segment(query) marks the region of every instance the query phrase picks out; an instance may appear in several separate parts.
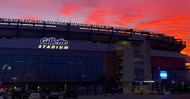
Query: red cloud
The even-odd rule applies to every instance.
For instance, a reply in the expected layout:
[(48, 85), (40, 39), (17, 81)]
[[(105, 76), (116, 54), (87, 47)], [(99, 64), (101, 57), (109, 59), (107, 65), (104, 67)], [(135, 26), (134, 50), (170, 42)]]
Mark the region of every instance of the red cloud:
[(23, 9), (24, 12), (29, 13), (34, 12), (32, 10), (28, 9)]
[(114, 22), (115, 25), (120, 26), (124, 26), (124, 25), (133, 23), (135, 20), (143, 18), (145, 16), (139, 16), (141, 15), (137, 16), (128, 16), (127, 18), (127, 16), (123, 18), (122, 17), (119, 21), (121, 22), (115, 23)]
[(58, 13), (61, 15), (65, 15), (72, 16), (72, 13), (77, 10), (81, 8), (80, 6), (76, 6), (71, 4), (62, 4), (61, 7), (61, 11)]
[(188, 42), (186, 42), (186, 47), (182, 52), (182, 53), (186, 53), (186, 54), (190, 55), (190, 43)]
[(175, 16), (171, 17), (168, 17), (170, 16), (166, 17), (163, 19), (157, 19), (153, 21), (148, 22), (140, 23), (135, 27), (136, 29), (147, 30), (152, 29), (152, 31), (162, 33), (167, 33), (165, 34), (176, 36), (177, 38), (181, 38), (182, 36), (182, 39), (189, 35), (190, 31), (188, 27), (186, 27), (190, 25), (190, 19), (187, 17), (182, 17), (184, 16), (178, 17), (180, 16), (176, 17)]
[(101, 0), (76, 0), (61, 0), (22, 0), (5, 0), (5, 2), (1, 3), (0, 6), (2, 14), (1, 17), (12, 17), (14, 18), (22, 16), (32, 16), (38, 16), (36, 17), (24, 17), (20, 19), (28, 19), (41, 20), (42, 18), (46, 20), (56, 20), (55, 15), (57, 15), (57, 11), (64, 21), (67, 20), (68, 16), (72, 16), (73, 20), (77, 22), (81, 22), (95, 24), (111, 25), (116, 26), (126, 27), (152, 31), (157, 32), (165, 33), (169, 35), (175, 36), (175, 38), (180, 38), (187, 41), (187, 47), (184, 51), (190, 54), (190, 47), (189, 49), (190, 42), (190, 38), (189, 36), (190, 32), (189, 28), (190, 24), (190, 1), (186, 0), (147, 0), (143, 0), (143, 2), (139, 2), (140, 0), (116, 0)]
[(179, 38), (185, 40), (187, 42), (187, 46), (185, 50), (182, 51), (190, 55), (190, 39), (186, 37), (189, 36), (190, 32), (190, 29), (187, 27), (190, 25), (190, 21), (189, 17), (181, 15), (182, 16), (178, 16), (172, 15), (174, 16), (166, 16), (161, 19), (156, 19), (152, 21), (148, 22), (140, 23), (135, 27), (136, 29), (147, 30), (152, 29), (153, 32), (162, 33), (164, 33), (171, 36), (175, 36), (175, 38)]
[[(125, 25), (133, 23), (135, 20), (140, 19), (144, 17), (145, 16), (141, 15), (139, 11), (136, 11), (139, 9), (135, 9), (129, 8), (125, 6), (115, 9), (112, 9), (112, 10), (104, 8), (100, 8), (97, 10), (96, 10), (89, 15), (85, 20), (85, 23), (92, 24), (102, 24), (107, 25), (122, 26), (124, 27)], [(123, 10), (124, 9), (126, 10)]]
[(190, 23), (190, 19), (187, 17), (182, 17), (184, 16), (178, 17), (172, 16), (168, 16), (162, 19), (157, 19), (153, 21), (141, 23), (138, 24), (137, 27), (134, 28), (139, 29), (144, 29), (154, 27), (165, 28), (163, 27), (168, 28), (168, 26), (177, 26), (185, 24)]
[(92, 24), (105, 24), (103, 25), (111, 23), (113, 20), (114, 15), (111, 14), (105, 11), (107, 10), (103, 9), (101, 10), (95, 11), (92, 13), (91, 14), (85, 21), (85, 23)]

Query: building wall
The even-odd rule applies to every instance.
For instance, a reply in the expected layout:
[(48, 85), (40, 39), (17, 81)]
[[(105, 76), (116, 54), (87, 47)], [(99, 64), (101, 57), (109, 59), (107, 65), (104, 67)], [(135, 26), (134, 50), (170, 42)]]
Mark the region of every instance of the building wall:
[(151, 75), (151, 64), (150, 60), (151, 62), (150, 51), (150, 41), (148, 40), (146, 40), (144, 44), (143, 42), (144, 45), (142, 46), (145, 48), (142, 49), (144, 53), (144, 79), (145, 81), (149, 81), (152, 80)]
[[(138, 81), (151, 80), (151, 74), (150, 57), (150, 46), (149, 41), (144, 40), (144, 41), (141, 42), (129, 41), (118, 42), (118, 45), (116, 45), (121, 47), (121, 50), (119, 50), (117, 51), (118, 55), (122, 56), (123, 58), (123, 82), (133, 82)], [(124, 47), (122, 48), (122, 45)]]
[[(121, 59), (119, 58), (118, 63), (120, 64), (117, 64), (118, 72), (117, 70), (118, 77), (120, 80), (120, 76), (118, 75), (122, 74), (122, 78), (124, 79), (121, 79), (122, 81), (123, 92), (126, 93), (134, 92), (134, 84), (138, 82), (141, 82), (148, 81), (152, 80), (151, 75), (150, 55), (150, 42), (144, 38), (137, 38), (137, 40), (133, 41), (118, 41), (116, 45), (117, 55), (118, 57), (122, 57)], [(122, 72), (121, 74), (120, 68), (122, 68)], [(135, 39), (135, 38), (136, 37), (132, 38)], [(122, 63), (119, 62), (122, 61)]]
[(107, 52), (107, 61), (106, 59), (107, 63), (106, 72), (106, 76), (107, 80), (111, 79), (111, 78), (115, 77), (116, 71), (116, 52)]
[[(169, 88), (173, 88), (179, 86), (180, 86), (185, 83), (186, 84), (188, 84), (190, 80), (188, 75), (189, 73), (189, 71), (185, 69), (185, 62), (187, 62), (187, 56), (179, 53), (177, 52), (164, 51), (158, 50), (152, 50), (150, 51), (151, 57), (151, 63), (153, 79), (156, 83), (164, 83), (166, 89)], [(167, 78), (165, 79), (161, 79), (160, 76), (160, 71), (166, 71), (167, 73)]]
[(15, 77), (17, 78), (16, 82), (93, 82), (98, 81), (100, 76), (105, 75), (106, 59), (106, 52), (83, 51), (75, 51), (55, 50), (23, 49), (0, 49), (0, 81), (3, 82), (14, 82), (16, 81), (12, 79)]
[[(10, 39), (2, 38), (0, 39), (1, 45), (0, 43), (0, 48), (12, 48), (29, 49), (39, 49), (38, 46), (39, 48), (40, 42), (40, 38), (14, 38)], [(69, 46), (68, 50), (72, 50), (85, 51), (114, 51), (115, 49), (115, 44), (108, 44), (98, 43), (94, 43), (86, 41), (73, 40), (69, 40), (68, 43), (68, 48)], [(45, 50), (53, 50), (51, 49), (42, 49)], [(58, 49), (53, 49), (56, 50)]]
[[(40, 38), (13, 38), (9, 39), (5, 38), (1, 38), (0, 41), (1, 42), (0, 49), (0, 58), (1, 60), (0, 67), (5, 67), (5, 70), (0, 71), (3, 75), (7, 75), (6, 77), (0, 76), (0, 80), (4, 82), (14, 81), (10, 78), (13, 76), (23, 76), (24, 79), (18, 79), (17, 82), (34, 82), (37, 80), (40, 82), (52, 82), (56, 81), (61, 82), (73, 82), (77, 81), (80, 82), (81, 80), (86, 81), (96, 81), (100, 79), (100, 76), (106, 77), (108, 79), (115, 77), (116, 54), (115, 49), (115, 44), (91, 43), (93, 42), (84, 41), (70, 40), (68, 44), (69, 48), (67, 50), (53, 49), (39, 49), (38, 47), (40, 44)], [(35, 72), (39, 72), (43, 69), (47, 69), (46, 73), (39, 74), (42, 78), (34, 78)], [(28, 78), (26, 75), (30, 74), (32, 78)], [(11, 67), (12, 71), (7, 69)], [(18, 68), (18, 71), (13, 70)], [(34, 63), (28, 63), (32, 61)], [(33, 67), (37, 67), (33, 69)], [(67, 79), (64, 77), (68, 77)]]
[(180, 53), (176, 52), (167, 51), (159, 50), (155, 50), (151, 49), (150, 52), (151, 56), (157, 56), (168, 57), (181, 58), (185, 58), (186, 56)]
[[(182, 83), (189, 84), (190, 80), (189, 74), (190, 74), (188, 70), (180, 68), (168, 68), (170, 69), (166, 68), (152, 68), (153, 80), (157, 83), (162, 83), (168, 85), (164, 87), (172, 87), (169, 85), (173, 85), (176, 84), (176, 87), (182, 84)], [(160, 75), (160, 71), (166, 71), (167, 73), (167, 77), (163, 79), (161, 79)]]
[(125, 48), (123, 54), (123, 65), (124, 63), (123, 70), (123, 80), (124, 84), (126, 82), (134, 82), (134, 67), (133, 63), (134, 65), (133, 60), (133, 49), (131, 48)]
[(154, 67), (169, 68), (185, 68), (185, 58), (180, 58), (170, 57), (156, 56), (151, 56), (151, 66)]

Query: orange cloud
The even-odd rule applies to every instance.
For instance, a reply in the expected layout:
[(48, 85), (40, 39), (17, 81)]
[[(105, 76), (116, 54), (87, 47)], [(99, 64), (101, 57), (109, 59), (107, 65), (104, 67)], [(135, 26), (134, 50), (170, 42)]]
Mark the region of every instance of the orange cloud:
[[(4, 0), (4, 2), (0, 4), (1, 17), (6, 17), (15, 18), (20, 17), (23, 19), (28, 19), (41, 20), (42, 18), (46, 20), (50, 20), (54, 21), (57, 20), (57, 14), (59, 13), (61, 21), (67, 21), (72, 16), (72, 21), (76, 22), (93, 24), (97, 24), (117, 26), (151, 31), (155, 32), (164, 33), (168, 35), (175, 36), (175, 38), (179, 38), (187, 41), (187, 47), (184, 51), (190, 54), (190, 32), (189, 28), (190, 24), (190, 0), (142, 0), (127, 0), (112, 0), (37, 0)], [(33, 16), (37, 17), (23, 17), (26, 16), (31, 16), (31, 12)]]
[(189, 54), (190, 56), (190, 39), (188, 38), (186, 37), (188, 37), (190, 33), (190, 29), (187, 27), (190, 25), (190, 21), (189, 17), (183, 15), (179, 16), (172, 15), (174, 16), (166, 16), (161, 19), (156, 19), (152, 21), (141, 23), (137, 24), (136, 29), (146, 30), (150, 30), (157, 33), (163, 33), (171, 36), (175, 36), (175, 38), (181, 39), (186, 41), (187, 42), (187, 46), (185, 50), (183, 50), (183, 52)]
[(178, 26), (183, 24), (190, 23), (190, 19), (187, 17), (180, 16), (182, 17), (180, 17), (168, 16), (162, 19), (156, 19), (153, 21), (141, 23), (138, 24), (137, 27), (134, 28), (139, 29), (144, 29), (153, 27), (157, 27), (164, 28), (164, 27), (169, 28), (166, 26)]
[(71, 4), (62, 4), (61, 7), (62, 5), (61, 10), (59, 13), (61, 15), (73, 16), (72, 15), (72, 13), (77, 10), (81, 8), (80, 6), (76, 6)]
[(92, 13), (91, 14), (85, 21), (85, 23), (90, 24), (102, 24), (106, 25), (112, 22), (113, 20), (114, 15), (113, 15), (109, 13), (104, 9), (100, 10), (99, 10)]
[(187, 54), (190, 55), (190, 44), (188, 40), (186, 43), (186, 47), (182, 52)]

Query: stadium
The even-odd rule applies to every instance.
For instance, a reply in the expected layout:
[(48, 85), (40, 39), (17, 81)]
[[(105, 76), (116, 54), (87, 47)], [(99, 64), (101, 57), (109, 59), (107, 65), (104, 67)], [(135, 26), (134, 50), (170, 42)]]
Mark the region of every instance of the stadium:
[(179, 54), (186, 46), (186, 42), (180, 39), (176, 39), (172, 36), (168, 36), (161, 34), (146, 31), (124, 28), (99, 25), (62, 22), (49, 21), (33, 20), (10, 19), (6, 18), (0, 18), (0, 74), (0, 81), (2, 85), (11, 85), (13, 88), (20, 87), (24, 90), (57, 90), (76, 89), (83, 93), (94, 93), (109, 92), (114, 90), (125, 93), (137, 93), (142, 92), (147, 93), (155, 91), (166, 90), (180, 88), (185, 89), (190, 85), (189, 70), (185, 64), (189, 62), (187, 59), (187, 55)]

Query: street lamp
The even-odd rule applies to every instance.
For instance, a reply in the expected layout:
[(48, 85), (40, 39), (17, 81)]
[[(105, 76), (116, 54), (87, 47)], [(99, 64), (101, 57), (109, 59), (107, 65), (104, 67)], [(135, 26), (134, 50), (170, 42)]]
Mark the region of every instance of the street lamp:
[(16, 79), (17, 81), (17, 77), (13, 77), (14, 82)]
[(14, 82), (14, 87), (15, 85), (14, 89), (16, 90), (16, 83), (17, 77), (14, 77), (12, 78)]

